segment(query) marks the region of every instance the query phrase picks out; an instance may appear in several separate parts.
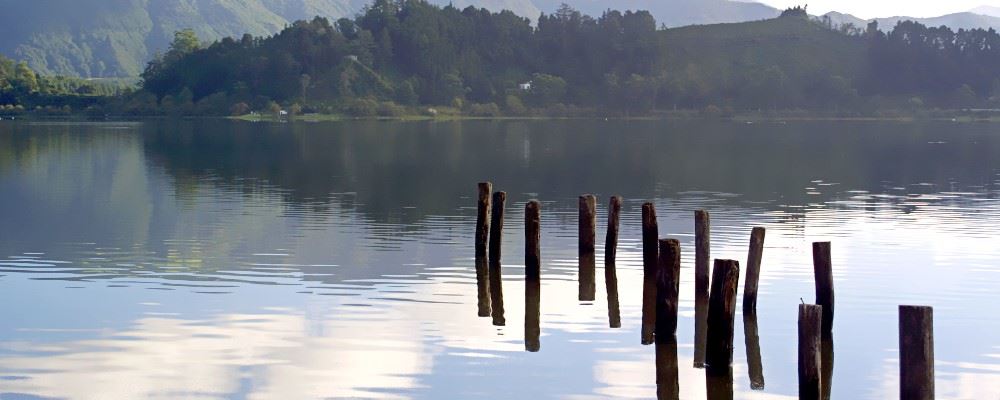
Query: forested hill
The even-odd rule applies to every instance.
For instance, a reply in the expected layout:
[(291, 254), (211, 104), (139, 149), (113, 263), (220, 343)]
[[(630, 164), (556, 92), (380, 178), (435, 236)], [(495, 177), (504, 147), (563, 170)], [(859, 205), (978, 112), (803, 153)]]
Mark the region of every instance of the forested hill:
[(580, 113), (633, 114), (668, 109), (767, 110), (807, 109), (861, 112), (878, 109), (996, 107), (1000, 104), (1000, 36), (994, 31), (933, 28), (904, 21), (886, 34), (873, 25), (862, 31), (844, 32), (810, 18), (802, 8), (788, 9), (779, 18), (754, 22), (686, 27), (662, 30), (649, 12), (610, 11), (593, 18), (567, 6), (532, 23), (510, 12), (493, 13), (479, 8), (438, 7), (419, 0), (379, 0), (355, 19), (300, 21), (275, 36), (226, 39), (203, 49), (190, 32), (180, 34), (165, 57), (155, 60), (143, 74), (145, 91), (133, 100), (133, 109), (186, 114), (261, 111), (288, 107), (298, 110), (369, 115), (447, 107), (458, 112), (489, 115), (531, 113), (541, 115)]
[[(165, 51), (175, 31), (191, 28), (202, 40), (211, 41), (247, 33), (257, 36), (274, 34), (295, 21), (321, 16), (332, 21), (342, 17), (354, 18), (368, 4), (366, 0), (23, 0), (0, 0), (0, 54), (12, 59), (25, 61), (40, 74), (88, 77), (136, 77), (155, 53)], [(470, 5), (495, 11), (510, 10), (520, 16), (536, 20), (542, 12), (552, 14), (564, 2), (588, 14), (597, 16), (609, 9), (649, 10), (659, 22), (670, 26), (755, 20), (775, 17), (778, 11), (760, 4), (720, 0), (430, 0), (434, 4), (445, 6), (451, 4), (460, 9)]]

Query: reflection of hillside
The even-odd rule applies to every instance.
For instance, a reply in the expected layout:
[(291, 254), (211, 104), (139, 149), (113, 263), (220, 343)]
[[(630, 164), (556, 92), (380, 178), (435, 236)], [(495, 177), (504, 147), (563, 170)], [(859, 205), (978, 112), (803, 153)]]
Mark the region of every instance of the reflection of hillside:
[[(991, 140), (979, 126), (937, 124), (845, 123), (754, 124), (638, 121), (628, 122), (578, 121), (500, 122), (349, 122), (313, 125), (278, 125), (199, 122), (151, 124), (145, 142), (146, 155), (170, 174), (180, 186), (206, 181), (257, 191), (263, 181), (278, 188), (288, 203), (321, 206), (334, 193), (355, 193), (337, 197), (373, 221), (411, 224), (429, 215), (453, 215), (473, 190), (475, 182), (488, 179), (512, 193), (534, 193), (546, 200), (574, 198), (581, 193), (620, 193), (629, 198), (674, 197), (681, 191), (708, 191), (740, 194), (733, 201), (775, 201), (788, 205), (814, 204), (833, 199), (843, 191), (857, 189), (879, 192), (888, 187), (931, 182), (939, 190), (949, 190), (953, 181), (965, 187), (990, 184), (1000, 141)], [(818, 194), (808, 194), (807, 187), (817, 187)]]

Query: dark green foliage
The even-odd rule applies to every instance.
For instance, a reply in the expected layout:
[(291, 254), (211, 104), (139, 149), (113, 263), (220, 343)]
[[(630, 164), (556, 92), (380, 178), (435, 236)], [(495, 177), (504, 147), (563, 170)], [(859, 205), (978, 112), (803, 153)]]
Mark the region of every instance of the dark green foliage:
[[(214, 93), (227, 93), (231, 102), (253, 104), (253, 97), (262, 96), (281, 103), (296, 101), (314, 105), (339, 104), (351, 114), (370, 114), (370, 103), (350, 99), (368, 99), (411, 106), (419, 104), (452, 106), (461, 110), (465, 104), (507, 104), (507, 97), (520, 83), (533, 82), (533, 88), (522, 97), (536, 108), (570, 101), (589, 106), (606, 105), (604, 81), (609, 74), (629, 77), (634, 75), (651, 76), (662, 66), (662, 36), (649, 12), (608, 12), (595, 20), (565, 6), (553, 15), (542, 15), (536, 30), (527, 19), (506, 11), (496, 13), (474, 8), (439, 7), (420, 0), (375, 0), (356, 20), (340, 19), (334, 24), (323, 18), (299, 22), (269, 38), (224, 39), (200, 50), (190, 32), (179, 34), (165, 55), (152, 61), (143, 73), (144, 89), (156, 95), (161, 103), (188, 88), (195, 102)], [(167, 105), (176, 110), (176, 100)], [(228, 114), (230, 105), (219, 111)]]
[(112, 96), (122, 95), (131, 91), (129, 82), (109, 80), (84, 80), (79, 78), (40, 76), (23, 62), (17, 63), (0, 55), (0, 115), (9, 114), (17, 114), (30, 110), (40, 109), (44, 113), (58, 115), (78, 111), (105, 101)]
[(929, 27), (910, 21), (901, 22), (889, 33), (880, 32), (875, 25), (870, 27), (866, 33), (871, 74), (863, 87), (862, 94), (880, 94), (902, 96), (920, 96), (931, 100), (939, 106), (972, 107), (980, 99), (994, 96), (1000, 74), (1000, 34), (993, 30), (978, 29), (953, 31), (946, 27)]

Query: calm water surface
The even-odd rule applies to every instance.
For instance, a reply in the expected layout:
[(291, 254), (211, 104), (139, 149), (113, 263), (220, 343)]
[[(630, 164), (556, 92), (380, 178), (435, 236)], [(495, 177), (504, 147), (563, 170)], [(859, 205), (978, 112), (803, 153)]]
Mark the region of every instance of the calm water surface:
[[(682, 246), (681, 316), (676, 349), (660, 348), (661, 366), (678, 363), (680, 399), (727, 398), (727, 384), (707, 383), (703, 369), (694, 369), (693, 209), (706, 208), (713, 214), (712, 257), (745, 260), (752, 226), (767, 227), (757, 321), (737, 316), (732, 398), (796, 399), (796, 305), (814, 300), (810, 242), (832, 240), (837, 300), (831, 394), (836, 399), (898, 398), (897, 305), (934, 305), (938, 399), (1000, 399), (1000, 246), (1000, 125), (940, 123), (802, 123), (774, 124), (630, 122), (369, 122), (275, 125), (212, 121), (80, 124), (0, 122), (0, 398), (130, 399), (135, 398), (656, 398), (657, 348), (640, 345), (641, 269), (639, 210), (645, 200), (656, 202), (661, 235), (680, 239)], [(577, 301), (577, 197), (588, 192), (599, 196), (598, 265), (602, 267), (607, 197), (624, 195), (618, 271), (622, 328), (611, 329), (603, 275), (599, 267), (596, 302)], [(506, 327), (478, 317), (473, 241), (476, 183), (484, 179), (509, 193), (503, 252)], [(542, 200), (541, 351), (525, 352), (523, 240), (523, 206), (533, 197)], [(749, 365), (762, 364), (763, 382), (750, 383)], [(745, 327), (757, 322), (757, 347)]]

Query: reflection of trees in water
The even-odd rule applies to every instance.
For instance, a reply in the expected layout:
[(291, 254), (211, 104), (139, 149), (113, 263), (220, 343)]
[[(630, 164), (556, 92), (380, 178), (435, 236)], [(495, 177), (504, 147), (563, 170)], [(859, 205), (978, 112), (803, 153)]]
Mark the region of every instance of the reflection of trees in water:
[[(729, 202), (776, 202), (787, 205), (817, 204), (842, 197), (845, 190), (884, 191), (887, 187), (931, 183), (934, 190), (952, 190), (953, 181), (965, 187), (991, 184), (999, 142), (982, 135), (984, 128), (974, 125), (863, 123), (740, 124), (724, 122), (600, 121), (406, 122), (350, 122), (309, 125), (246, 124), (220, 121), (150, 123), (144, 146), (147, 156), (173, 176), (179, 186), (212, 182), (252, 192), (272, 184), (289, 203), (319, 207), (335, 193), (353, 193), (357, 195), (335, 197), (345, 207), (355, 209), (373, 221), (411, 225), (429, 215), (453, 215), (474, 190), (475, 181), (489, 180), (513, 194), (533, 193), (545, 200), (571, 199), (584, 192), (625, 194), (626, 198), (672, 197), (683, 191), (702, 191), (740, 194)], [(820, 195), (806, 193), (809, 186)]]

